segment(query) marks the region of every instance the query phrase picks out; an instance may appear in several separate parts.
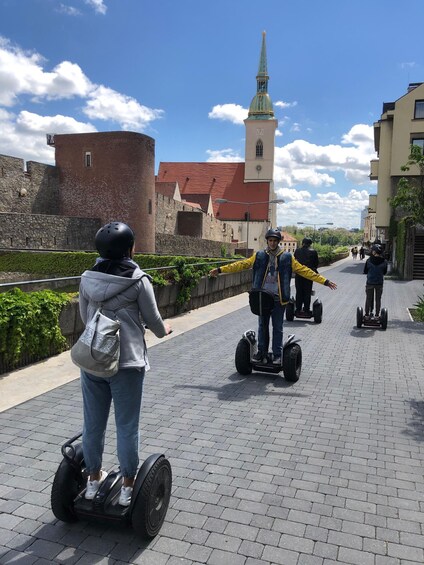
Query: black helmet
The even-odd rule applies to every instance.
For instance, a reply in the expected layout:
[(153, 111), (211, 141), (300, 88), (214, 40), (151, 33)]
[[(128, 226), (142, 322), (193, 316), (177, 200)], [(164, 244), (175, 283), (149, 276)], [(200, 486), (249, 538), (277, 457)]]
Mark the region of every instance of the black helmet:
[(375, 252), (376, 254), (381, 255), (383, 251), (382, 246), (379, 244), (373, 244), (371, 248), (371, 252)]
[(305, 237), (302, 241), (302, 245), (306, 246), (310, 246), (312, 243), (312, 239)]
[(102, 258), (109, 259), (119, 259), (127, 256), (134, 243), (134, 233), (130, 227), (126, 224), (121, 222), (111, 222), (99, 229), (95, 237), (95, 243), (97, 250)]
[(281, 232), (275, 229), (270, 228), (266, 233), (265, 238), (267, 240), (272, 237), (278, 239), (280, 242), (282, 238)]

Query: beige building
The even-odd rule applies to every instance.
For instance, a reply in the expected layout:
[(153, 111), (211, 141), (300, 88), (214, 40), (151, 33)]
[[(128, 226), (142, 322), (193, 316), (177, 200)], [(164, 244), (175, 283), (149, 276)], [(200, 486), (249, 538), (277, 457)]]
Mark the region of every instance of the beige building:
[(369, 195), (369, 204), (367, 214), (364, 219), (364, 232), (363, 241), (366, 243), (370, 242), (374, 242), (377, 238), (376, 225), (376, 205), (377, 195)]
[(405, 247), (401, 253), (396, 252), (396, 245), (400, 243), (393, 234), (389, 234), (389, 226), (394, 212), (390, 205), (389, 199), (396, 194), (398, 182), (401, 177), (417, 177), (417, 168), (413, 167), (407, 172), (400, 169), (408, 160), (411, 144), (424, 148), (424, 83), (411, 83), (405, 95), (393, 102), (384, 103), (381, 117), (378, 122), (374, 123), (374, 141), (378, 159), (371, 161), (371, 169), (370, 180), (378, 180), (378, 188), (375, 203), (375, 222), (376, 238), (381, 240), (385, 244), (396, 267), (397, 258), (402, 257), (402, 265), (398, 266), (405, 278), (424, 278), (424, 258), (420, 250), (424, 243), (424, 234), (419, 228), (408, 231), (402, 243)]

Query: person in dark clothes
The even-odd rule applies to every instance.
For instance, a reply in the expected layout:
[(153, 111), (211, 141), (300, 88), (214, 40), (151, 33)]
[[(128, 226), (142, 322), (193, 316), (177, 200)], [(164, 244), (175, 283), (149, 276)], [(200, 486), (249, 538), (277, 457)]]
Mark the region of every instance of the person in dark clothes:
[(363, 260), (365, 257), (365, 251), (363, 246), (361, 246), (359, 250), (359, 254), (360, 260)]
[(374, 294), (375, 296), (375, 314), (377, 318), (380, 314), (381, 302), (381, 298), (383, 290), (384, 276), (387, 272), (387, 261), (382, 255), (383, 251), (381, 244), (374, 244), (371, 248), (371, 255), (367, 260), (364, 267), (364, 272), (367, 276), (366, 287), (365, 317), (373, 317), (374, 303)]
[[(302, 311), (309, 316), (310, 313), (310, 307), (313, 281), (307, 279), (297, 274), (295, 276), (296, 298), (295, 314), (300, 316)], [(294, 256), (299, 263), (306, 266), (318, 274), (317, 270), (319, 262), (317, 251), (311, 248), (312, 242), (310, 238), (305, 237), (302, 241), (302, 247), (295, 250)]]

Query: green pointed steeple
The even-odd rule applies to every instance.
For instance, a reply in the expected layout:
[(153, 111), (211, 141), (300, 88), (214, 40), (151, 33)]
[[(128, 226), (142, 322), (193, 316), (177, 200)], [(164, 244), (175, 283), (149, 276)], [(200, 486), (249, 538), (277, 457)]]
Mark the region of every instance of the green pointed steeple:
[(257, 92), (250, 105), (247, 119), (273, 119), (274, 117), (273, 105), (268, 93), (268, 83), (269, 77), (267, 71), (266, 42), (266, 33), (265, 30), (262, 34), (262, 44), (259, 65), (258, 73), (256, 78), (257, 82)]

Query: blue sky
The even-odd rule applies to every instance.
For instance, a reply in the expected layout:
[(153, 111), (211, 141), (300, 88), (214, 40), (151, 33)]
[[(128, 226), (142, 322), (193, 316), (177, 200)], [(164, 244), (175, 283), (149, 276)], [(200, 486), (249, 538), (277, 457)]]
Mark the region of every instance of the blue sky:
[(267, 33), (269, 92), (279, 124), (276, 138), (275, 177), (276, 194), (287, 202), (278, 207), (278, 224), (334, 222), (334, 226), (359, 227), (360, 213), (377, 186), (369, 180), (369, 160), (375, 157), (372, 124), (381, 116), (382, 102), (393, 101), (405, 94), (409, 82), (424, 82), (424, 53), (422, 43), (422, 0), (352, 0), (269, 0), (265, 2), (251, 0), (0, 0), (0, 153), (48, 163), (54, 162), (54, 152), (45, 144), (45, 134), (124, 130), (143, 132), (156, 140), (156, 171), (160, 161), (244, 160), (244, 118), (255, 92), (262, 31)]

